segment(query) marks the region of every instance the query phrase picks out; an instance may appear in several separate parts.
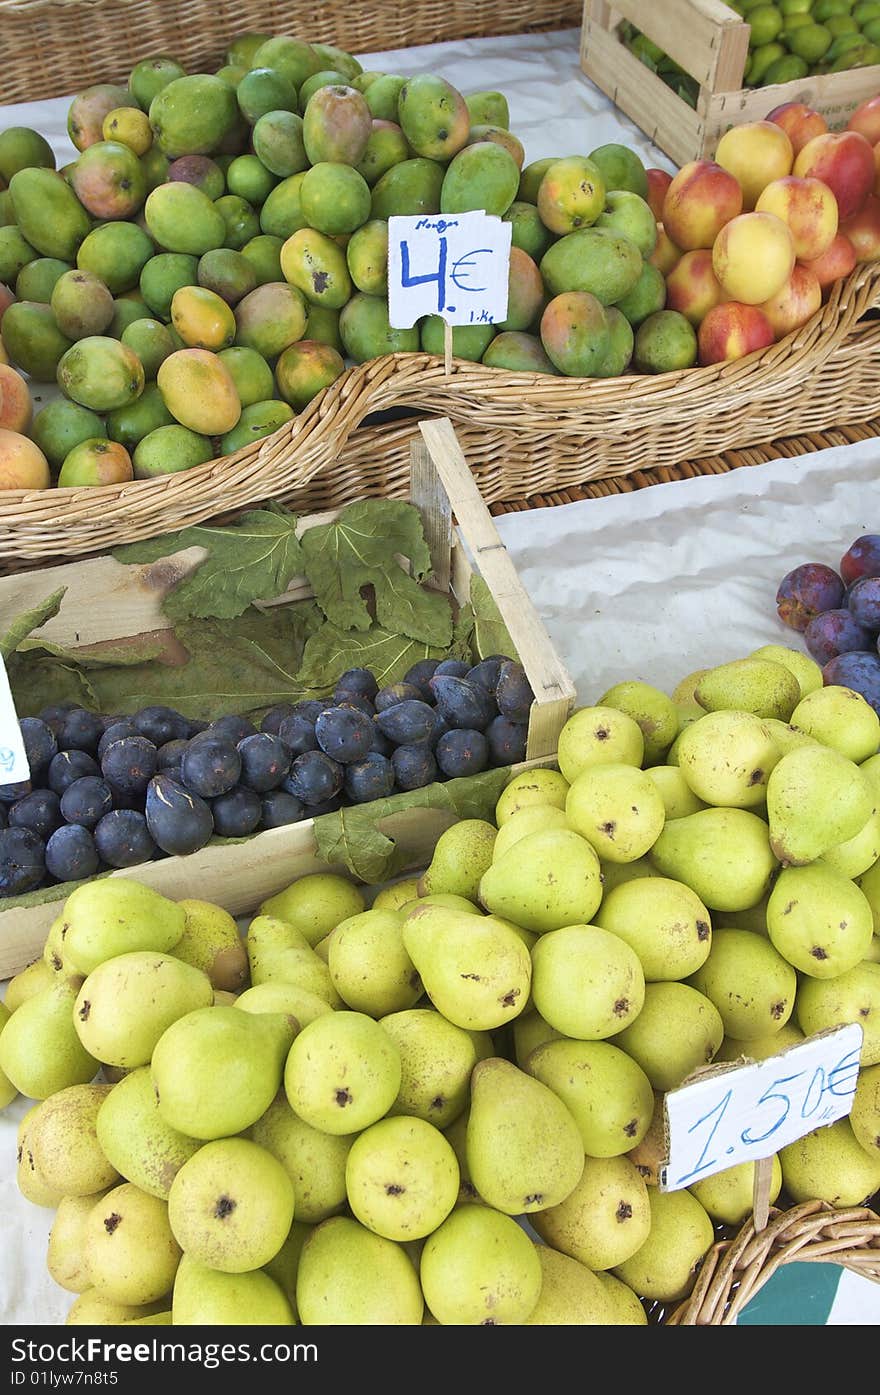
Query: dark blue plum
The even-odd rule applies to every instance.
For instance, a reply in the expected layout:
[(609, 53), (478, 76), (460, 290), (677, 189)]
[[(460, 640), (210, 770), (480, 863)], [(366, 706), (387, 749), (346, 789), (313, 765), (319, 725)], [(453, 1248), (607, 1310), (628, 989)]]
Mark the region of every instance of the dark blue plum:
[(203, 847), (210, 839), (214, 825), (210, 807), (203, 799), (166, 775), (157, 774), (152, 778), (147, 788), (145, 811), (147, 827), (158, 848), (170, 855), (186, 855)]
[(183, 756), (189, 744), (187, 739), (173, 739), (163, 744), (157, 751), (157, 761), (156, 770), (161, 772), (179, 770)]
[(66, 715), (56, 736), (58, 749), (83, 751), (93, 756), (97, 755), (98, 744), (104, 730), (103, 721), (99, 715), (81, 708), (75, 708)]
[(283, 789), (309, 807), (308, 811), (311, 816), (311, 807), (331, 800), (341, 792), (344, 780), (343, 767), (321, 750), (306, 751), (295, 758), (288, 774), (282, 784)]
[(844, 579), (835, 571), (823, 563), (805, 563), (788, 572), (779, 584), (776, 597), (777, 612), (781, 620), (792, 629), (802, 632), (813, 617), (826, 611), (840, 608), (843, 604), (845, 588)]
[(498, 710), (495, 700), (483, 687), (463, 677), (437, 674), (432, 679), (430, 685), (435, 698), (439, 715), (453, 728), (483, 731)]
[(78, 704), (71, 702), (49, 705), (39, 711), (38, 718), (48, 724), (56, 737), (68, 713), (76, 708)]
[(28, 828), (7, 828), (0, 830), (0, 898), (22, 895), (39, 887), (45, 876), (45, 842)]
[(433, 700), (429, 685), (430, 680), (434, 675), (440, 661), (435, 659), (426, 659), (415, 662), (405, 674), (403, 681), (420, 689), (423, 700), (428, 701)]
[(305, 713), (293, 713), (282, 721), (279, 729), (278, 736), (294, 758), (306, 751), (318, 749), (318, 742), (315, 730), (315, 720), (310, 718)]
[(485, 734), (488, 739), (490, 764), (496, 766), (515, 764), (524, 760), (526, 755), (528, 724), (524, 722), (512, 721), (502, 714), (492, 719), (487, 727)]
[(333, 696), (335, 701), (339, 702), (342, 698), (355, 695), (360, 696), (372, 701), (378, 690), (378, 684), (376, 678), (370, 670), (363, 668), (352, 668), (342, 674), (335, 685)]
[(854, 541), (841, 559), (840, 574), (848, 587), (863, 577), (880, 576), (880, 535), (867, 534), (861, 536)]
[(347, 764), (362, 760), (370, 750), (372, 742), (373, 723), (370, 717), (355, 708), (340, 705), (327, 708), (318, 716), (315, 726), (315, 732), (319, 746), (328, 755), (341, 764)]
[(435, 754), (438, 766), (443, 775), (450, 779), (473, 775), (479, 773), (487, 768), (489, 763), (489, 750), (488, 741), (483, 731), (458, 728), (450, 731), (440, 738), (435, 749)]
[(158, 854), (158, 848), (149, 831), (145, 815), (139, 811), (124, 809), (115, 809), (103, 817), (94, 829), (93, 834), (96, 849), (103, 863), (112, 868), (118, 868), (134, 866), (150, 861)]
[(113, 808), (113, 800), (111, 788), (104, 779), (94, 776), (85, 776), (69, 785), (60, 799), (60, 812), (66, 823), (77, 824), (90, 829), (94, 828), (101, 818)]
[(834, 658), (823, 668), (823, 680), (826, 685), (838, 685), (849, 688), (861, 694), (880, 716), (880, 659), (876, 652), (849, 651)]
[(371, 700), (359, 694), (348, 695), (343, 693), (338, 700), (326, 705), (323, 710), (327, 710), (327, 707), (342, 707), (355, 710), (371, 718), (375, 713), (375, 707)]
[(148, 738), (139, 735), (111, 742), (106, 748), (101, 759), (101, 773), (112, 786), (129, 795), (143, 795), (157, 767), (157, 748)]
[(468, 670), (465, 676), (472, 682), (478, 683), (494, 696), (502, 664), (508, 660), (502, 656), (495, 656), (482, 660)]
[(515, 661), (506, 661), (501, 666), (495, 693), (495, 699), (499, 713), (512, 721), (524, 722), (528, 720), (534, 698), (534, 694), (522, 665)]
[(372, 739), (370, 750), (373, 752), (390, 757), (395, 748), (394, 743), (382, 733), (374, 723)]
[(858, 624), (875, 635), (880, 631), (880, 576), (865, 576), (855, 583), (848, 594), (847, 607)]
[(384, 686), (377, 692), (374, 704), (375, 712), (381, 712), (405, 700), (423, 700), (423, 688), (411, 683), (401, 682)]
[(304, 717), (314, 724), (318, 716), (326, 707), (334, 705), (332, 698), (324, 699), (310, 699), (302, 700), (294, 704), (294, 714)]
[(395, 777), (392, 763), (388, 758), (376, 753), (369, 753), (365, 758), (346, 767), (344, 789), (349, 800), (354, 803), (366, 803), (389, 796), (394, 790)]
[(292, 757), (291, 752), (279, 736), (264, 732), (260, 732), (246, 738), (238, 744), (237, 750), (241, 759), (241, 784), (258, 793), (264, 793), (279, 786), (288, 772)]
[(258, 728), (250, 720), (244, 717), (235, 715), (228, 715), (211, 722), (205, 729), (205, 735), (228, 742), (235, 746), (247, 736), (256, 734)]
[(260, 723), (260, 731), (274, 735), (278, 735), (281, 724), (284, 720), (294, 714), (295, 708), (293, 704), (287, 703), (282, 703), (274, 706), (265, 713)]
[(321, 802), (305, 808), (303, 818), (317, 818), (335, 812), (342, 806), (343, 802), (341, 793)]
[(190, 732), (189, 721), (174, 709), (160, 704), (145, 707), (134, 713), (131, 720), (138, 733), (153, 743), (157, 748), (170, 740), (188, 739)]
[(394, 749), (391, 755), (391, 760), (396, 785), (400, 790), (405, 791), (425, 787), (438, 779), (438, 767), (432, 748), (428, 742), (401, 745)]
[(55, 831), (47, 841), (45, 851), (46, 871), (60, 882), (83, 880), (93, 876), (99, 869), (100, 861), (91, 830), (77, 824), (65, 824)]
[(439, 662), (433, 676), (444, 676), (463, 677), (467, 676), (469, 669), (472, 666), (463, 660), (453, 659), (447, 659)]
[(381, 733), (396, 745), (417, 743), (431, 738), (436, 728), (437, 714), (434, 708), (427, 703), (416, 699), (408, 699), (376, 714), (375, 723)]
[(305, 815), (304, 804), (282, 789), (274, 789), (265, 794), (261, 801), (261, 828), (269, 829), (299, 822)]
[(63, 821), (58, 795), (48, 789), (33, 790), (8, 808), (8, 826), (14, 827), (28, 828), (44, 841), (60, 826)]
[(207, 734), (196, 740), (190, 741), (181, 761), (181, 782), (191, 792), (203, 798), (214, 798), (227, 792), (239, 783), (242, 769), (241, 755), (228, 739), (215, 739)]
[(47, 776), (48, 786), (60, 797), (69, 785), (77, 779), (90, 775), (101, 775), (101, 769), (96, 760), (84, 752), (70, 751), (59, 751), (50, 763)]
[(262, 803), (259, 795), (254, 789), (239, 785), (226, 793), (213, 800), (211, 806), (215, 834), (225, 837), (245, 837), (255, 831), (259, 824), (262, 816)]
[(140, 735), (133, 722), (128, 718), (121, 718), (105, 728), (98, 743), (97, 756), (100, 761), (109, 745), (118, 740)]
[(7, 809), (10, 807), (0, 801), (0, 831), (8, 826), (8, 818)]
[(11, 805), (15, 803), (32, 790), (32, 782), (28, 780), (10, 784), (0, 785), (0, 803), (7, 805)]
[(873, 641), (872, 635), (858, 624), (850, 611), (843, 608), (826, 611), (810, 620), (804, 632), (804, 640), (807, 650), (817, 663), (823, 666), (842, 653), (853, 651), (865, 651), (871, 648)]
[(56, 736), (51, 727), (39, 718), (26, 717), (20, 720), (19, 724), (31, 777), (35, 781), (42, 781), (47, 774), (49, 765), (58, 749)]

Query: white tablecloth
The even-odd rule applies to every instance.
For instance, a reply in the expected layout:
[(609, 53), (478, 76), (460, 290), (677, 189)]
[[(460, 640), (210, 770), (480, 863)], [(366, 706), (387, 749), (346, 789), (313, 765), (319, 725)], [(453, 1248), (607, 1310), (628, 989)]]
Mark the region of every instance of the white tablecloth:
[[(776, 618), (774, 600), (777, 582), (790, 567), (808, 559), (836, 565), (853, 538), (880, 526), (880, 443), (868, 442), (797, 458), (569, 505), (502, 516), (497, 525), (515, 563), (577, 685), (579, 703), (592, 703), (614, 682), (637, 677), (668, 691), (689, 671), (742, 656), (761, 644), (799, 642)], [(555, 154), (586, 153), (605, 142), (620, 141), (638, 150), (646, 164), (672, 168), (670, 162), (584, 78), (579, 69), (577, 31), (459, 42), (361, 57), (365, 67), (400, 72), (440, 71), (464, 91), (497, 87), (509, 97), (512, 130), (523, 140), (528, 161)], [(0, 1248), (0, 1324), (61, 1324), (74, 1297), (52, 1283), (45, 1270), (46, 1241), (54, 1212), (31, 1205), (20, 1196), (15, 1181), (15, 1128), (26, 1106), (20, 1099), (0, 1117), (0, 1208), (4, 1232)], [(45, 133), (62, 162), (74, 157), (64, 129), (69, 99), (0, 109), (0, 128), (25, 123)], [(880, 1287), (846, 1274), (828, 1321), (837, 1324), (876, 1324), (880, 1319)]]

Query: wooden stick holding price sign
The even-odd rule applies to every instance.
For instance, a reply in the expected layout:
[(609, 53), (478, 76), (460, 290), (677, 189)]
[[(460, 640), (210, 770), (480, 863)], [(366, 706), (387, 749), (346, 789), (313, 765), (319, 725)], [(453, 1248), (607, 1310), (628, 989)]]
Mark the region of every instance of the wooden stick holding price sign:
[(755, 1164), (753, 1203), (756, 1231), (766, 1226), (769, 1213), (772, 1160), (779, 1150), (821, 1126), (828, 1125), (850, 1113), (857, 1081), (863, 1036), (862, 1026), (854, 1023), (815, 1034), (804, 1041), (762, 1061), (711, 1066), (694, 1073), (682, 1086), (665, 1094), (664, 1105), (667, 1160), (660, 1170), (660, 1190), (675, 1191), (747, 1161)]
[(392, 216), (388, 221), (388, 295), (389, 321), (391, 328), (411, 328), (424, 316), (438, 316), (444, 320), (444, 358), (446, 375), (451, 376), (453, 349), (453, 327), (501, 323), (507, 316), (512, 225), (481, 210), (461, 213), (417, 216)]

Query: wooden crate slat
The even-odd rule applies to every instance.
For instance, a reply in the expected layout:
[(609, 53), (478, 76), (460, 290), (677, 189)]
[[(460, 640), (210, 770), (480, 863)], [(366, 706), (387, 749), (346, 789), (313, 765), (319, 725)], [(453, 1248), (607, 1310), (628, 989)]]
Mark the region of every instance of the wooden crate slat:
[[(748, 23), (719, 0), (665, 0), (659, 5), (656, 0), (616, 0), (609, 13), (614, 27), (623, 19), (630, 22), (701, 83), (706, 83), (714, 90), (723, 90), (721, 83), (731, 83), (734, 89), (741, 87), (750, 31)], [(742, 65), (737, 73), (736, 65), (741, 57)]]

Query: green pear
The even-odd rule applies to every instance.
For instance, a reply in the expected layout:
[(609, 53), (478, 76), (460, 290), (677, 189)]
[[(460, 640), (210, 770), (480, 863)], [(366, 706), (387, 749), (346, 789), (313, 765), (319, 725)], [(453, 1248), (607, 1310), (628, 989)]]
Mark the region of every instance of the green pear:
[(721, 1017), (725, 1034), (741, 1041), (764, 1037), (784, 1026), (793, 1012), (797, 987), (797, 976), (793, 967), (768, 940), (749, 931), (732, 928), (719, 928), (714, 931), (710, 952), (702, 966), (687, 978), (687, 982), (708, 998), (716, 1007)]
[(147, 885), (128, 878), (110, 877), (91, 881), (79, 886), (68, 896), (63, 909), (67, 930), (64, 940), (64, 957), (75, 973), (87, 975), (101, 963), (119, 954), (141, 950), (167, 953), (178, 943), (184, 931), (186, 920), (185, 911), (176, 903)]
[(849, 1122), (857, 1142), (874, 1158), (880, 1157), (880, 1063), (867, 1068), (861, 1067), (858, 1077)]
[(280, 1013), (294, 1019), (300, 1028), (316, 1017), (334, 1011), (326, 999), (295, 985), (275, 980), (271, 980), (247, 989), (235, 997), (234, 1006), (240, 1010), (251, 1013)]
[(207, 974), (214, 988), (239, 994), (247, 984), (249, 973), (247, 954), (235, 920), (227, 911), (212, 903), (196, 899), (183, 899), (177, 903), (185, 911), (185, 926), (183, 934), (174, 947), (174, 956)]
[(582, 1264), (541, 1243), (536, 1248), (542, 1271), (542, 1286), (537, 1304), (523, 1325), (605, 1325), (609, 1320), (610, 1302), (598, 1277)]
[(874, 811), (856, 835), (828, 849), (818, 860), (834, 869), (844, 876), (854, 880), (870, 869), (880, 856), (880, 809)]
[[(691, 1184), (688, 1190), (699, 1201), (713, 1221), (739, 1227), (753, 1211), (754, 1180), (756, 1163), (744, 1162)], [(776, 1202), (782, 1187), (782, 1171), (778, 1157), (774, 1155), (771, 1160), (771, 1177), (769, 1199), (771, 1206)]]
[(516, 1063), (521, 1069), (529, 1069), (527, 1062), (532, 1053), (545, 1043), (563, 1039), (563, 1034), (550, 1026), (534, 1007), (517, 1018), (513, 1022), (514, 1051)]
[(29, 1144), (30, 1130), (40, 1106), (35, 1103), (20, 1119), (17, 1130), (17, 1162), (16, 1179), (18, 1188), (22, 1196), (34, 1205), (50, 1208), (57, 1208), (65, 1193), (49, 1186), (37, 1168), (34, 1156)]
[(99, 1295), (113, 1302), (132, 1306), (156, 1302), (171, 1292), (182, 1249), (172, 1233), (166, 1202), (142, 1191), (131, 1182), (125, 1182), (106, 1193), (93, 1207), (86, 1222), (84, 1235), (85, 1261), (91, 1283)]
[(30, 998), (50, 987), (55, 983), (57, 975), (41, 957), (26, 967), (8, 981), (4, 1002), (8, 1012), (13, 1013)]
[(130, 1322), (136, 1319), (156, 1315), (163, 1310), (163, 1299), (151, 1304), (129, 1305), (118, 1303), (103, 1296), (91, 1286), (78, 1296), (72, 1305), (65, 1320), (65, 1325), (117, 1325)]
[(493, 850), (493, 861), (497, 860), (525, 835), (533, 833), (568, 827), (564, 808), (548, 805), (528, 805), (516, 811), (499, 827)]
[(265, 1112), (278, 1090), (293, 1035), (289, 1020), (280, 1014), (249, 1014), (232, 1007), (219, 1006), (192, 1011), (169, 1026), (156, 1044), (150, 1067), (161, 1119), (172, 1128), (190, 1138), (210, 1140), (236, 1134), (247, 1128)]
[(646, 1326), (648, 1322), (647, 1313), (638, 1295), (626, 1284), (608, 1272), (601, 1271), (596, 1274), (603, 1286), (610, 1308), (605, 1325), (637, 1325)]
[(438, 905), (457, 910), (465, 914), (478, 915), (483, 914), (478, 906), (473, 900), (451, 893), (434, 893), (414, 898), (401, 909), (405, 915), (418, 904)]
[(626, 1156), (636, 1167), (640, 1175), (648, 1186), (659, 1186), (661, 1173), (668, 1157), (667, 1127), (665, 1113), (665, 1094), (655, 1091), (653, 1097), (653, 1109), (649, 1126), (641, 1141), (627, 1151)]
[(89, 1083), (96, 1074), (99, 1062), (84, 1049), (75, 1031), (73, 1012), (76, 997), (83, 980), (79, 976), (60, 979), (27, 999), (13, 1012), (0, 1034), (0, 1068), (13, 1086), (22, 1094), (36, 1100), (42, 1100), (70, 1085)]
[[(618, 886), (631, 881), (651, 877), (657, 878), (660, 874), (646, 856), (629, 863), (600, 862), (600, 874), (603, 892), (603, 899)], [(652, 767), (652, 770), (661, 770), (668, 767)]]
[(374, 897), (372, 903), (372, 909), (393, 910), (398, 910), (419, 896), (418, 887), (419, 877), (411, 877), (400, 880), (382, 888)]
[(804, 1041), (804, 1034), (796, 1024), (791, 1020), (776, 1032), (747, 1041), (740, 1041), (732, 1037), (725, 1036), (715, 1058), (715, 1062), (754, 1061), (764, 1060)]
[(297, 1277), (296, 1302), (302, 1324), (307, 1326), (324, 1325), (421, 1325), (424, 1303), (416, 1271), (407, 1253), (401, 1245), (375, 1234), (354, 1219), (339, 1216), (327, 1219), (313, 1229), (303, 1245)]
[(798, 989), (796, 1011), (798, 1025), (807, 1036), (831, 1028), (858, 1022), (864, 1033), (859, 1063), (863, 1069), (880, 1063), (880, 964), (866, 960), (832, 978), (821, 979), (804, 977)]
[(769, 731), (780, 756), (787, 755), (791, 751), (801, 747), (819, 744), (813, 738), (790, 724), (771, 718), (766, 718), (762, 720)]
[(767, 926), (766, 915), (770, 892), (769, 888), (766, 894), (754, 906), (733, 912), (726, 912), (718, 917), (718, 922), (728, 928), (747, 929), (754, 933), (767, 936)]
[(661, 760), (679, 732), (678, 714), (675, 702), (666, 694), (649, 684), (638, 680), (629, 680), (617, 684), (607, 690), (598, 700), (599, 707), (610, 707), (625, 713), (634, 719), (642, 731), (644, 746), (644, 765), (653, 765)]
[(471, 1180), (488, 1205), (511, 1216), (535, 1212), (561, 1202), (575, 1186), (583, 1168), (583, 1147), (578, 1124), (563, 1100), (544, 1084), (501, 1057), (490, 1057), (476, 1064), (471, 1079), (471, 1102), (466, 1138), (467, 1162)]
[(288, 1236), (278, 1253), (263, 1268), (263, 1272), (268, 1275), (278, 1284), (289, 1301), (295, 1318), (297, 1318), (295, 1297), (297, 1276), (302, 1248), (315, 1226), (294, 1219)]
[(400, 1055), (395, 1044), (381, 1026), (367, 1015), (350, 1011), (339, 1011), (315, 1019), (301, 1030), (289, 1051), (284, 1071), (285, 1092), (292, 1109), (315, 1128), (336, 1135), (357, 1133), (384, 1116), (396, 1099), (401, 1081)]
[(474, 901), (484, 871), (491, 863), (497, 830), (494, 824), (482, 819), (461, 819), (441, 834), (434, 848), (430, 863), (418, 883), (419, 897), (439, 892), (452, 893)]
[(849, 760), (860, 763), (877, 754), (880, 743), (880, 718), (861, 693), (840, 685), (828, 685), (809, 694), (800, 701), (791, 715), (791, 724), (823, 744), (837, 751)]
[(571, 828), (589, 842), (602, 859), (612, 862), (631, 862), (647, 853), (655, 841), (665, 823), (665, 807), (661, 794), (646, 772), (629, 765), (608, 763), (585, 769), (574, 779), (566, 799), (566, 818)]
[(711, 712), (689, 725), (682, 734), (678, 747), (679, 768), (692, 791), (708, 805), (738, 808), (755, 808), (764, 801), (770, 773), (781, 757), (766, 723), (752, 713), (725, 709)]
[(654, 1097), (650, 1081), (639, 1065), (623, 1051), (608, 1041), (574, 1041), (560, 1040), (544, 1042), (528, 1056), (524, 1069), (549, 1088), (564, 1102), (578, 1126), (584, 1152), (593, 1158), (615, 1157), (627, 1152), (641, 1141), (650, 1126), (654, 1105)]
[(249, 1134), (252, 1141), (273, 1155), (283, 1166), (291, 1180), (294, 1192), (294, 1214), (298, 1220), (314, 1224), (343, 1209), (346, 1201), (345, 1166), (355, 1135), (333, 1135), (313, 1127), (295, 1114), (282, 1090), (263, 1115), (251, 1127)]
[(451, 1023), (467, 1030), (490, 1031), (517, 1016), (525, 1007), (529, 994), (532, 969), (530, 953), (514, 930), (494, 916), (474, 917), (439, 907), (419, 905), (407, 915), (403, 930), (404, 945), (421, 978), (431, 1002)]
[(119, 1180), (118, 1170), (105, 1156), (97, 1136), (96, 1121), (98, 1113), (114, 1087), (104, 1084), (89, 1083), (65, 1087), (42, 1102), (33, 1117), (29, 1133), (29, 1143), (37, 1169), (50, 1188), (70, 1196), (89, 1195), (106, 1189)]
[(781, 1149), (779, 1154), (784, 1188), (794, 1203), (816, 1199), (825, 1201), (834, 1207), (862, 1206), (880, 1187), (880, 1153), (870, 1154), (858, 1141), (847, 1118), (841, 1118), (831, 1124), (819, 1128)]
[(862, 828), (874, 810), (874, 802), (868, 780), (854, 763), (831, 748), (817, 744), (792, 751), (778, 762), (770, 776), (767, 789), (767, 805), (771, 847), (782, 864), (797, 866), (812, 862), (833, 847), (855, 836)]
[(856, 879), (856, 883), (868, 901), (871, 908), (874, 933), (875, 937), (880, 934), (880, 859)]
[(536, 1247), (515, 1219), (488, 1206), (468, 1205), (457, 1207), (425, 1242), (420, 1261), (421, 1284), (427, 1306), (442, 1325), (523, 1325), (537, 1305), (544, 1275)]
[(682, 709), (699, 717), (705, 710), (697, 701), (695, 694), (701, 680), (711, 672), (711, 668), (700, 668), (684, 676), (675, 687), (672, 694), (672, 700), (676, 705), (681, 716)]
[(564, 808), (569, 783), (559, 770), (538, 767), (512, 776), (496, 802), (494, 813), (496, 823), (499, 829), (520, 809), (535, 806)]
[(679, 767), (670, 765), (653, 765), (646, 772), (657, 788), (663, 801), (665, 813), (665, 821), (684, 817), (706, 807), (705, 802), (696, 795)]
[(565, 1036), (582, 1040), (597, 1040), (612, 1036), (637, 1019), (643, 1007), (645, 992), (644, 975), (636, 952), (621, 938), (597, 926), (571, 925), (542, 936), (532, 951), (532, 994), (535, 1006), (547, 1022)]
[(55, 919), (50, 927), (43, 950), (42, 958), (48, 967), (56, 974), (60, 973), (67, 974), (74, 972), (69, 963), (65, 963), (64, 956), (64, 941), (66, 937), (68, 926), (63, 913)]
[(664, 1091), (676, 1088), (694, 1071), (713, 1061), (723, 1038), (723, 1023), (716, 1007), (708, 998), (690, 985), (678, 982), (659, 982), (646, 985), (644, 1006), (635, 1021), (616, 1036), (614, 1042), (641, 1066), (655, 1090)]
[(489, 867), (480, 882), (479, 901), (491, 913), (539, 934), (571, 924), (589, 922), (600, 904), (602, 893), (598, 856), (589, 842), (573, 830), (557, 829), (528, 835)]
[(768, 934), (775, 948), (795, 969), (813, 978), (834, 978), (859, 964), (865, 956), (872, 939), (873, 921), (870, 906), (862, 891), (853, 882), (826, 866), (816, 863), (807, 866), (788, 867), (780, 873), (769, 899), (767, 915)]
[(222, 1138), (205, 1144), (177, 1172), (170, 1189), (166, 1210), (171, 1230), (181, 1249), (202, 1264), (225, 1273), (244, 1273), (261, 1267), (278, 1252), (289, 1232), (294, 1210), (294, 1186), (286, 1170), (274, 1155), (248, 1138)]
[(637, 953), (646, 981), (679, 980), (696, 971), (708, 957), (712, 944), (712, 928), (710, 914), (698, 896), (683, 883), (664, 876), (627, 882), (606, 893), (596, 917), (596, 923), (625, 941)]
[(619, 763), (641, 767), (645, 757), (645, 744), (642, 730), (634, 718), (616, 708), (597, 705), (578, 709), (569, 716), (558, 737), (557, 754), (560, 772), (570, 784), (585, 768), (606, 763)]
[(331, 981), (345, 1004), (350, 1008), (376, 1018), (411, 1007), (422, 995), (422, 982), (404, 946), (402, 933), (405, 917), (404, 912), (369, 909), (341, 922), (330, 936), (328, 964)]
[(134, 1070), (115, 1085), (100, 1105), (96, 1119), (97, 1140), (106, 1158), (119, 1173), (147, 1193), (166, 1201), (173, 1177), (202, 1144), (167, 1124), (160, 1114), (150, 1068), (145, 1066)]
[(172, 1325), (173, 1319), (171, 1308), (145, 1317), (123, 1319), (122, 1325)]
[(295, 1321), (291, 1304), (278, 1283), (266, 1273), (258, 1270), (250, 1273), (232, 1274), (212, 1270), (185, 1253), (180, 1261), (174, 1285), (172, 1303), (172, 1325), (213, 1326), (293, 1326)]
[[(0, 1072), (0, 1110), (4, 1109), (9, 1104), (17, 1097), (18, 1093), (17, 1089), (1, 1070)], [(12, 1014), (4, 1002), (0, 1002), (0, 1034)]]
[(865, 962), (880, 963), (880, 937), (876, 933), (872, 938), (871, 944), (865, 956)]
[(790, 669), (776, 662), (763, 659), (745, 658), (726, 663), (713, 668), (700, 680), (695, 689), (696, 701), (708, 711), (731, 709), (752, 713), (759, 717), (772, 717), (785, 722), (789, 720), (800, 699), (800, 685)]
[(73, 1021), (80, 1040), (89, 1053), (104, 1063), (125, 1067), (138, 1067), (149, 1063), (156, 1043), (169, 1025), (187, 1013), (213, 1005), (214, 990), (207, 974), (171, 956), (147, 951), (139, 951), (119, 955), (102, 963), (87, 976), (81, 987), (74, 1006)]
[(85, 1240), (87, 1221), (92, 1210), (107, 1192), (80, 1196), (65, 1196), (60, 1200), (49, 1234), (47, 1253), (47, 1269), (50, 1276), (60, 1287), (77, 1294), (82, 1293), (92, 1285), (86, 1262)]
[(366, 909), (366, 900), (362, 889), (347, 877), (334, 873), (313, 873), (300, 878), (288, 887), (263, 901), (258, 908), (260, 916), (276, 917), (294, 926), (312, 947), (343, 920)]
[(443, 1129), (464, 1110), (468, 1102), (471, 1073), (479, 1058), (492, 1054), (491, 1038), (485, 1033), (470, 1032), (458, 1026), (432, 1008), (414, 1008), (381, 1017), (380, 1025), (398, 1048), (401, 1062), (401, 1081), (399, 1090), (390, 1112), (395, 1115), (414, 1116)]
[(629, 1259), (647, 1240), (651, 1225), (648, 1188), (633, 1163), (624, 1156), (600, 1158), (587, 1156), (579, 1182), (565, 1200), (540, 1212), (533, 1220), (534, 1228), (545, 1242), (593, 1270), (609, 1270)]
[(809, 693), (823, 686), (822, 670), (819, 664), (802, 652), (788, 646), (769, 644), (758, 648), (749, 655), (750, 658), (768, 660), (781, 664), (788, 669), (798, 681), (801, 699)]
[(353, 1143), (346, 1163), (345, 1178), (348, 1201), (355, 1218), (375, 1234), (400, 1242), (422, 1238), (436, 1230), (450, 1212), (458, 1199), (460, 1175), (454, 1150), (438, 1129), (421, 1119), (399, 1116), (382, 1119), (359, 1134)]
[(770, 846), (767, 824), (754, 813), (742, 809), (709, 808), (667, 823), (650, 852), (650, 860), (662, 875), (686, 883), (710, 910), (723, 911), (743, 910), (755, 905), (767, 891), (777, 863)]
[(260, 914), (250, 922), (245, 940), (249, 961), (251, 982), (253, 986), (272, 981), (291, 983), (326, 1000), (334, 1008), (342, 1006), (342, 1000), (332, 983), (328, 965), (315, 951), (304, 935), (291, 924), (276, 916)]
[(715, 1237), (711, 1219), (703, 1207), (689, 1191), (661, 1192), (657, 1187), (648, 1187), (648, 1197), (651, 1215), (650, 1231), (644, 1243), (631, 1257), (613, 1269), (613, 1274), (645, 1298), (669, 1302), (684, 1298), (691, 1290), (698, 1270)]

